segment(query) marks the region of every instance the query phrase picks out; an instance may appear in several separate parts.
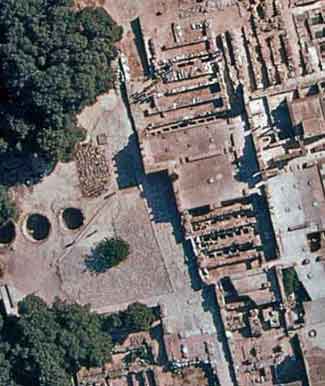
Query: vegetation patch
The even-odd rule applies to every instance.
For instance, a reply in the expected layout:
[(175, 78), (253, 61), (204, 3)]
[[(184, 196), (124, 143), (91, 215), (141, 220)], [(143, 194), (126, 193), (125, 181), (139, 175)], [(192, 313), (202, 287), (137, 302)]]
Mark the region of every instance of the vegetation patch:
[(287, 296), (294, 294), (297, 300), (302, 301), (306, 301), (310, 300), (308, 295), (305, 289), (299, 279), (295, 269), (291, 267), (282, 270), (283, 276), (283, 282), (286, 295)]
[(126, 241), (120, 238), (105, 238), (96, 245), (92, 250), (90, 255), (86, 257), (85, 263), (88, 270), (92, 272), (98, 273), (102, 273), (113, 267), (117, 266), (123, 261), (127, 259), (130, 250), (129, 245)]
[(29, 215), (27, 219), (26, 226), (27, 231), (30, 236), (37, 241), (45, 240), (48, 236), (50, 232), (51, 226), (51, 225), (48, 219), (44, 216), (40, 214), (35, 213), (30, 215)]
[(140, 331), (149, 330), (153, 322), (156, 320), (156, 316), (152, 309), (140, 303), (134, 303), (129, 305), (124, 314), (124, 318), (127, 328), (136, 331)]
[(86, 106), (95, 102), (98, 95), (108, 91), (112, 86), (114, 77), (111, 68), (111, 63), (117, 53), (114, 44), (122, 38), (122, 28), (116, 24), (102, 7), (88, 7), (78, 10), (74, 7), (74, 0), (10, 0), (0, 2), (0, 59), (1, 63), (0, 86), (3, 96), (0, 101), (0, 120), (1, 124), (0, 145), (0, 160), (4, 167), (10, 154), (25, 156), (30, 153), (40, 155), (49, 161), (56, 160), (66, 161), (70, 159), (75, 144), (84, 137), (84, 132), (77, 124), (76, 115)]
[(104, 331), (101, 316), (90, 311), (90, 306), (81, 306), (77, 304), (70, 304), (57, 300), (49, 307), (38, 297), (31, 295), (25, 298), (19, 305), (20, 318), (0, 318), (0, 385), (13, 386), (19, 385), (24, 386), (71, 386), (71, 379), (82, 366), (88, 367), (101, 366), (111, 359), (112, 341), (110, 335)]
[(84, 216), (81, 210), (77, 208), (70, 207), (63, 210), (62, 217), (65, 225), (68, 229), (73, 230), (80, 228), (84, 223)]
[[(156, 318), (154, 311), (142, 304), (138, 303), (131, 305), (124, 311), (117, 314), (107, 315), (101, 315), (90, 311), (90, 306), (82, 306), (78, 304), (69, 304), (58, 299), (50, 306), (36, 296), (28, 295), (19, 305), (19, 317), (8, 317), (0, 315), (0, 386), (71, 386), (71, 380), (81, 368), (101, 367), (111, 360), (113, 345), (112, 334), (123, 329), (124, 337), (131, 332), (149, 329), (152, 323)], [(131, 362), (137, 358), (145, 360), (150, 364), (153, 360), (151, 353), (146, 347), (136, 352), (127, 359)]]
[(130, 333), (150, 330), (154, 321), (158, 320), (160, 316), (158, 309), (154, 309), (147, 306), (141, 303), (136, 302), (129, 305), (127, 309), (123, 311), (105, 316), (104, 321), (105, 330), (110, 332), (115, 341), (122, 341)]

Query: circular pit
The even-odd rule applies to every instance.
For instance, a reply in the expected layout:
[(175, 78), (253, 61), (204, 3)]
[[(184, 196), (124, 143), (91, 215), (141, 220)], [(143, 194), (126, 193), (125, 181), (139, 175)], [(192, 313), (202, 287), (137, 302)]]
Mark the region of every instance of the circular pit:
[(68, 207), (70, 208), (65, 208), (62, 213), (62, 217), (65, 227), (70, 230), (74, 230), (78, 229), (83, 226), (84, 222), (84, 216), (81, 210), (78, 208)]
[(16, 234), (15, 223), (14, 225), (13, 221), (8, 221), (7, 223), (0, 227), (0, 244), (2, 244), (6, 245), (10, 244), (15, 240)]
[(26, 229), (28, 233), (28, 235), (34, 239), (36, 241), (41, 241), (46, 239), (49, 235), (51, 229), (51, 225), (48, 219), (48, 218), (43, 215), (36, 213), (29, 215), (26, 222)]

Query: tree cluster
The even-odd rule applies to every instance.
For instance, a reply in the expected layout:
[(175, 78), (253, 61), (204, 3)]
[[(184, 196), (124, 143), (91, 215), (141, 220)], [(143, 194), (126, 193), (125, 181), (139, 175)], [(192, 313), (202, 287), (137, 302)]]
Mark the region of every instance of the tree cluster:
[(99, 315), (90, 311), (90, 307), (67, 303), (56, 299), (51, 307), (36, 296), (28, 295), (19, 305), (19, 317), (0, 317), (0, 386), (71, 386), (71, 380), (81, 367), (99, 367), (110, 360), (113, 346), (112, 335), (122, 340), (131, 332), (149, 330), (152, 324), (159, 317), (152, 309), (140, 303), (132, 303), (126, 310), (119, 313), (108, 315)]
[(290, 267), (282, 270), (283, 276), (283, 280), (284, 288), (286, 296), (295, 295), (296, 300), (302, 302), (310, 300), (308, 295), (305, 289), (300, 281), (296, 271), (294, 267)]
[(297, 274), (294, 268), (287, 268), (282, 271), (283, 273), (283, 279), (285, 292), (287, 296), (294, 294), (299, 290), (300, 284)]
[(0, 227), (5, 224), (8, 220), (13, 219), (15, 218), (17, 214), (17, 210), (16, 209), (15, 204), (11, 199), (8, 192), (7, 188), (1, 185), (0, 186)]
[(103, 8), (93, 8), (87, 7), (81, 10), (73, 9), (73, 0), (8, 0), (0, 2), (0, 155), (8, 152), (35, 153), (45, 155), (50, 159), (68, 160), (75, 144), (85, 134), (77, 127), (76, 116), (85, 106), (95, 102), (97, 96), (106, 91), (112, 86), (113, 76), (110, 65), (117, 52), (113, 45), (122, 37), (122, 28), (116, 24)]
[(105, 331), (102, 317), (90, 311), (89, 307), (66, 303), (58, 300), (50, 307), (37, 297), (29, 295), (19, 305), (20, 318), (8, 317), (0, 320), (0, 386), (71, 386), (71, 377), (83, 366), (89, 367), (96, 366), (101, 366), (111, 358), (112, 342), (110, 334)]
[(105, 238), (97, 244), (92, 250), (90, 255), (86, 259), (85, 263), (88, 270), (92, 272), (98, 273), (102, 273), (113, 267), (118, 265), (128, 257), (130, 248), (128, 243), (124, 240), (120, 238)]
[(119, 334), (123, 335), (126, 331), (126, 334), (133, 332), (146, 331), (150, 329), (154, 321), (157, 320), (158, 316), (154, 310), (141, 303), (136, 302), (129, 305), (127, 309), (118, 313), (109, 315), (104, 318), (104, 322), (105, 330), (118, 335)]

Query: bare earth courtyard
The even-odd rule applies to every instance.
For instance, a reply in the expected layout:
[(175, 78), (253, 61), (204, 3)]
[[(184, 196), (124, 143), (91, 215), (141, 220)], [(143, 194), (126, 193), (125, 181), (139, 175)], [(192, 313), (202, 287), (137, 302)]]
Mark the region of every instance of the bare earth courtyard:
[[(76, 166), (74, 162), (67, 164), (59, 164), (53, 173), (40, 184), (32, 188), (20, 188), (16, 193), (20, 203), (21, 215), (17, 230), (16, 240), (9, 249), (4, 249), (2, 254), (8, 265), (7, 281), (24, 294), (35, 293), (50, 301), (56, 296), (83, 303), (90, 303), (94, 309), (122, 307), (133, 301), (165, 294), (171, 291), (170, 281), (162, 254), (154, 234), (146, 202), (138, 187), (118, 191), (113, 172), (111, 183), (107, 193), (97, 198), (88, 199), (81, 196)], [(94, 136), (103, 132), (114, 135), (112, 149), (113, 155), (127, 146), (130, 129), (124, 106), (119, 97), (112, 93), (107, 96), (103, 96), (96, 105), (87, 109), (80, 119), (85, 126), (90, 128), (90, 135)], [(85, 257), (96, 243), (106, 237), (118, 236), (128, 241), (131, 246), (130, 256), (124, 263), (102, 275), (97, 276), (86, 271), (84, 262)], [(41, 242), (33, 242), (23, 229), (26, 218), (31, 213), (42, 213), (49, 219), (51, 226), (49, 237)], [(66, 206), (80, 208), (84, 214), (85, 222), (82, 228), (76, 231), (67, 230), (62, 224), (61, 213)]]
[(83, 263), (83, 257), (89, 243), (87, 239), (79, 244), (76, 248), (65, 256), (60, 264), (60, 268), (63, 284), (62, 288), (67, 295), (83, 303), (90, 303), (97, 308), (110, 305), (127, 303), (153, 296), (161, 295), (171, 290), (169, 278), (161, 252), (153, 233), (144, 200), (139, 195), (137, 189), (112, 197), (112, 204), (108, 203), (98, 216), (95, 223), (88, 228), (90, 234), (97, 229), (96, 237), (105, 237), (105, 228), (110, 236), (115, 233), (130, 243), (131, 247), (131, 253), (126, 262), (102, 275), (96, 276), (86, 273)]

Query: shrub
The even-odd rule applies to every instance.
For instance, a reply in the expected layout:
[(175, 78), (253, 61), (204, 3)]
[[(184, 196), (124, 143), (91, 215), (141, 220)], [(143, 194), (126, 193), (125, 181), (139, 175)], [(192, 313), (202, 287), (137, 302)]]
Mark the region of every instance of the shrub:
[(91, 255), (87, 256), (86, 261), (86, 266), (91, 272), (102, 273), (113, 267), (118, 265), (128, 257), (129, 253), (129, 244), (121, 238), (105, 238), (95, 246), (95, 248), (91, 251)]

